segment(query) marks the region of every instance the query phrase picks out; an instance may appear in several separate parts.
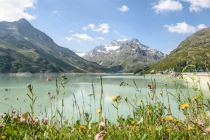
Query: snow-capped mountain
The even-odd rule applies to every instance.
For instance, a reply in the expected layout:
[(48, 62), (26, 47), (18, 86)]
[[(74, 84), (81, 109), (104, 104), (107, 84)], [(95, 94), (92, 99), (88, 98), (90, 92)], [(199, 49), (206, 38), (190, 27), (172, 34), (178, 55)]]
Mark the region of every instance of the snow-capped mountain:
[(138, 39), (130, 39), (132, 40), (118, 41), (115, 40), (103, 46), (99, 46), (95, 48), (82, 57), (88, 60), (95, 62), (103, 66), (114, 68), (119, 72), (134, 72), (142, 67), (146, 66), (150, 64), (158, 61), (163, 58), (165, 54), (157, 50), (148, 47), (140, 43)]

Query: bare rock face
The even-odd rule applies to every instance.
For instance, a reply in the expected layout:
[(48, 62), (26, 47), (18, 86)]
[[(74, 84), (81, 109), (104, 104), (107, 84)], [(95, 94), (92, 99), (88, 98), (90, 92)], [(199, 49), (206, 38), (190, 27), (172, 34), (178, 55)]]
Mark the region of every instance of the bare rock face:
[(103, 46), (99, 46), (95, 48), (82, 57), (86, 59), (87, 60), (92, 61), (104, 66), (115, 69), (115, 71), (120, 72), (133, 72), (140, 68), (151, 64), (160, 60), (164, 58), (165, 54), (157, 50), (148, 47), (140, 43), (138, 39), (130, 39), (132, 40), (117, 41), (115, 40)]

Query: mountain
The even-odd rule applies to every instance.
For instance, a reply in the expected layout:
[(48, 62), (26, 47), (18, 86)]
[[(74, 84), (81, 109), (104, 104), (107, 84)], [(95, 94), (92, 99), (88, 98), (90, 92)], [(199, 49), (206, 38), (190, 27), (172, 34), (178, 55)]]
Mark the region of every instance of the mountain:
[(87, 54), (85, 52), (79, 51), (74, 51), (74, 53), (81, 57), (85, 56)]
[[(204, 29), (199, 31), (188, 37), (186, 40), (182, 41), (180, 45), (174, 50), (164, 59), (155, 64), (150, 66), (148, 69), (149, 70), (160, 71), (172, 70), (178, 72), (180, 72), (184, 70), (191, 71), (205, 71), (207, 67), (210, 69), (210, 28), (206, 28)], [(185, 68), (189, 67), (188, 70)]]
[(140, 43), (139, 40), (135, 39), (130, 39), (132, 40), (118, 41), (115, 40), (104, 46), (99, 46), (95, 48), (91, 51), (86, 54), (86, 55), (82, 57), (90, 61), (96, 62), (101, 65), (104, 66), (111, 68), (116, 72), (134, 72), (139, 69), (158, 61), (164, 57), (165, 55), (161, 52), (154, 49), (152, 49)]
[(25, 19), (20, 19), (19, 21), (11, 22), (0, 22), (0, 72), (5, 73), (28, 72), (36, 73), (37, 72), (105, 72), (107, 69), (93, 62), (90, 62), (80, 57), (70, 50), (62, 47), (58, 45), (48, 36), (46, 34), (35, 28)]

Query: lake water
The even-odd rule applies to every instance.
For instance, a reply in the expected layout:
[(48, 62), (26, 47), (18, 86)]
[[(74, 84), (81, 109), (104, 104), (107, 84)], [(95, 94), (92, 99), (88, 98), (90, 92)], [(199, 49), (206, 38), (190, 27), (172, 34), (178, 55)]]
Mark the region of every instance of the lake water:
[[(50, 101), (48, 93), (49, 91), (52, 95), (56, 95), (56, 78), (61, 76), (54, 74), (44, 74), (24, 75), (20, 76), (14, 75), (6, 75), (0, 74), (0, 112), (7, 112), (12, 110), (13, 108), (23, 113), (27, 110), (29, 110), (29, 102), (28, 98), (26, 94), (28, 93), (27, 86), (28, 83), (31, 83), (37, 96), (36, 109), (36, 116), (45, 116), (46, 114), (50, 115)], [(146, 100), (150, 91), (147, 85), (151, 83), (152, 79), (155, 79), (157, 86), (157, 94), (162, 90), (165, 92), (175, 93), (176, 91), (174, 80), (167, 76), (136, 76), (127, 74), (121, 75), (123, 74), (108, 74), (106, 75), (102, 75), (103, 89), (103, 104), (104, 112), (103, 114), (111, 120), (115, 120), (116, 113), (116, 109), (112, 106), (112, 96), (119, 95), (124, 98), (127, 97), (130, 102), (135, 105), (142, 100)], [(64, 102), (65, 106), (64, 108), (65, 118), (75, 120), (80, 118), (79, 112), (87, 112), (92, 114), (92, 119), (94, 120), (98, 118), (97, 110), (99, 107), (99, 99), (101, 91), (101, 83), (99, 74), (66, 74), (67, 78), (65, 99)], [(123, 100), (120, 104), (119, 111), (120, 115), (124, 116), (131, 115), (132, 117), (132, 107)], [(176, 103), (172, 97), (171, 99), (172, 109), (175, 115), (179, 115)], [(186, 84), (180, 80), (176, 80), (177, 86), (184, 91), (186, 91)], [(96, 97), (90, 96), (93, 92), (92, 83), (93, 82), (94, 89)], [(75, 107), (73, 103), (75, 98), (79, 107)], [(59, 109), (61, 106), (61, 97), (58, 103)], [(166, 95), (164, 95), (166, 102), (167, 100)], [(55, 108), (52, 109), (55, 111)]]

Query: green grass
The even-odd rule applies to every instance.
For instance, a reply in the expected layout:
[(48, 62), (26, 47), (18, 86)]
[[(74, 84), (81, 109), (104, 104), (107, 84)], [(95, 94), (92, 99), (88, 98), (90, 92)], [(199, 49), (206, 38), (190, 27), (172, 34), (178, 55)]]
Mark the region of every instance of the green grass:
[(154, 69), (156, 71), (162, 71), (169, 70), (173, 70), (177, 72), (181, 72), (183, 68), (189, 64), (195, 65), (196, 66), (196, 70), (194, 71), (205, 71), (205, 67), (204, 66), (206, 59), (210, 65), (210, 60), (207, 59), (210, 57), (210, 51), (209, 47), (185, 47), (181, 49), (178, 49), (175, 51), (171, 53), (171, 54), (161, 61), (157, 63), (150, 66), (150, 69)]
[[(182, 89), (176, 88), (177, 93), (173, 96), (177, 103), (180, 112), (185, 116), (181, 119), (174, 115), (171, 109), (172, 107), (170, 101), (170, 94), (167, 89), (160, 92), (156, 92), (156, 84), (153, 80), (148, 87), (150, 91), (147, 100), (143, 101), (137, 98), (138, 104), (135, 104), (127, 98), (124, 98), (120, 96), (113, 96), (112, 98), (114, 107), (116, 111), (116, 123), (109, 122), (109, 118), (103, 117), (103, 110), (104, 106), (102, 106), (103, 94), (103, 82), (101, 78), (101, 82), (100, 109), (96, 112), (99, 117), (98, 121), (91, 120), (91, 114), (80, 112), (81, 119), (73, 123), (71, 119), (67, 120), (65, 119), (63, 110), (64, 108), (65, 89), (67, 77), (62, 76), (61, 81), (57, 79), (56, 84), (57, 89), (55, 95), (49, 94), (49, 104), (51, 104), (51, 115), (46, 118), (41, 118), (35, 115), (34, 107), (36, 102), (36, 94), (34, 93), (33, 86), (29, 84), (28, 87), (29, 90), (28, 95), (30, 102), (30, 110), (24, 113), (13, 111), (10, 113), (0, 114), (0, 140), (6, 139), (11, 140), (41, 140), (91, 140), (100, 135), (101, 139), (96, 140), (101, 140), (105, 139), (110, 140), (159, 140), (190, 139), (188, 140), (200, 139), (206, 140), (210, 139), (210, 99), (205, 96), (199, 86), (199, 82), (195, 82), (193, 88), (183, 94)], [(118, 112), (121, 102), (126, 102), (134, 110), (133, 115), (123, 118)], [(62, 108), (58, 108), (58, 106), (53, 104), (60, 96), (57, 95), (61, 95), (61, 103)], [(168, 101), (166, 103), (163, 97), (168, 97)], [(61, 84), (61, 89), (57, 88)], [(94, 85), (92, 90), (94, 91)], [(93, 97), (95, 94), (93, 91)], [(75, 103), (77, 105), (76, 100)]]
[(193, 70), (189, 70), (190, 72), (199, 71), (206, 71), (205, 66), (204, 66), (207, 61), (208, 67), (209, 69), (210, 67), (210, 28), (206, 28), (197, 32), (190, 36), (185, 40), (181, 42), (179, 46), (170, 53), (167, 57), (160, 61), (147, 67), (147, 68), (136, 71), (136, 73), (140, 72), (141, 73), (149, 73), (152, 71), (158, 72), (169, 71), (181, 72), (183, 68), (190, 64), (191, 65), (195, 65), (195, 69)]

